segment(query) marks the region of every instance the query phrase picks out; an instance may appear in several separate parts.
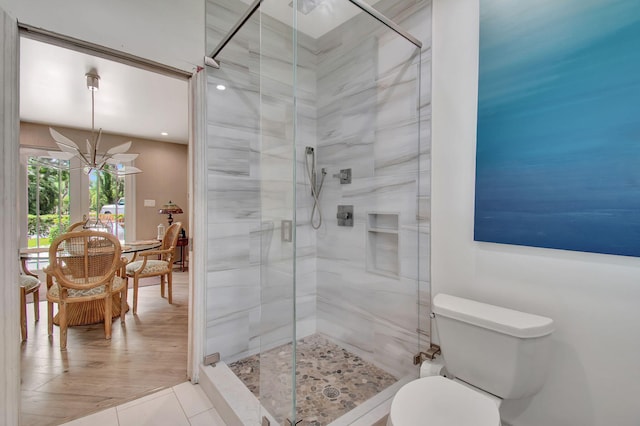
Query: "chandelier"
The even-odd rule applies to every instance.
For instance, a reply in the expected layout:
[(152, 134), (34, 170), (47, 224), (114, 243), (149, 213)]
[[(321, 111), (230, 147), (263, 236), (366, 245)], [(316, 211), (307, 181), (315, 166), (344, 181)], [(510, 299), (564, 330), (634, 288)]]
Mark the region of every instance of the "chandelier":
[(127, 153), (132, 143), (131, 141), (116, 146), (104, 152), (99, 152), (99, 147), (102, 134), (102, 128), (95, 132), (95, 93), (99, 88), (100, 76), (96, 73), (91, 72), (86, 75), (86, 80), (87, 88), (91, 91), (92, 111), (91, 134), (90, 138), (86, 140), (86, 152), (82, 152), (77, 144), (70, 139), (50, 127), (49, 129), (52, 137), (61, 151), (57, 152), (49, 151), (49, 155), (53, 158), (61, 160), (70, 160), (77, 157), (81, 162), (81, 166), (86, 174), (90, 174), (94, 170), (98, 172), (107, 172), (116, 176), (121, 176), (138, 173), (143, 171), (135, 167), (121, 163), (127, 163), (137, 158), (139, 154), (135, 153)]

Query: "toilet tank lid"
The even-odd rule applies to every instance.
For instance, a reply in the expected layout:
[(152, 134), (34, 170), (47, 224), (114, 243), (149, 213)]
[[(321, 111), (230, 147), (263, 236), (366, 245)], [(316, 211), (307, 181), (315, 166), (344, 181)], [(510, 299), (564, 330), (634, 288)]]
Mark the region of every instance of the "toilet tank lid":
[(552, 319), (545, 317), (518, 311), (506, 308), (441, 293), (436, 295), (433, 300), (433, 313), (439, 315), (475, 325), (519, 338), (532, 338), (546, 336), (554, 331), (554, 324)]

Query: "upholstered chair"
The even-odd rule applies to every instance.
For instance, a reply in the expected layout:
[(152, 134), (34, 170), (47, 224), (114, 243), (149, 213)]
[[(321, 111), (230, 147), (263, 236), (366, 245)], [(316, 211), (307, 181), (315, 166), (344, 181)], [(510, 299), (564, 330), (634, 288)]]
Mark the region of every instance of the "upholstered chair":
[(176, 222), (167, 228), (160, 248), (156, 250), (144, 251), (137, 253), (143, 260), (135, 260), (131, 262), (126, 266), (127, 278), (133, 278), (133, 313), (137, 315), (137, 307), (139, 280), (141, 278), (160, 276), (161, 292), (161, 297), (165, 297), (165, 278), (167, 283), (167, 295), (168, 303), (172, 305), (172, 277), (173, 263), (175, 259), (175, 249), (181, 227), (181, 222)]

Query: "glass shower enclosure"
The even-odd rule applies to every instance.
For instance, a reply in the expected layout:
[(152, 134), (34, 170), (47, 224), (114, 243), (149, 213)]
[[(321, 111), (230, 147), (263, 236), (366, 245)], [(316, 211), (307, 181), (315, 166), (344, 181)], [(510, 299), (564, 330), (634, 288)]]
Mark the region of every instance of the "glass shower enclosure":
[(379, 1), (370, 4), (357, 0), (265, 0), (261, 1), (207, 0), (207, 51), (214, 52), (207, 73), (208, 257), (205, 354), (220, 353), (222, 368), (229, 368), (255, 397), (260, 410), (254, 424), (356, 424), (384, 414), (384, 406), (402, 384), (419, 374), (412, 357), (429, 346), (430, 57), (430, 1)]

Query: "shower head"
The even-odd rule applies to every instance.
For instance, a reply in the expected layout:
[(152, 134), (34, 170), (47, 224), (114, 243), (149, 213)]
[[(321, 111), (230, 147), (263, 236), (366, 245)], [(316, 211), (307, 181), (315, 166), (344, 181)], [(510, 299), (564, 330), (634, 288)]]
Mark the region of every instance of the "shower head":
[[(297, 3), (297, 7), (299, 12), (304, 13), (302, 14), (307, 15), (310, 13), (324, 1), (325, 0), (298, 0)], [(288, 5), (293, 8), (293, 1)]]
[(314, 148), (309, 146), (308, 146), (306, 147), (305, 148), (305, 152), (307, 155), (314, 154)]

